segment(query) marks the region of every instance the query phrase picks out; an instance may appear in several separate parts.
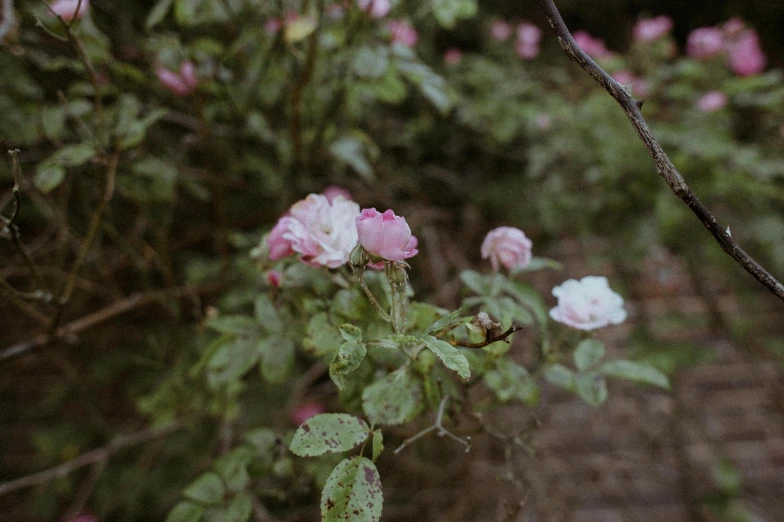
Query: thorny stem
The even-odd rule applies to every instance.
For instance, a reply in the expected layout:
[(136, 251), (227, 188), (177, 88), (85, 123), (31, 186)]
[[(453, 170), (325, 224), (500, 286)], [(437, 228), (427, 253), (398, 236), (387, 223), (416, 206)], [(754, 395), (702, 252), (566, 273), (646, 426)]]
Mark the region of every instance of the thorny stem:
[(776, 296), (784, 301), (784, 285), (744, 251), (691, 190), (680, 173), (675, 167), (654, 136), (640, 111), (643, 101), (634, 99), (623, 87), (598, 65), (577, 45), (565, 24), (553, 0), (539, 0), (540, 5), (556, 34), (560, 45), (569, 58), (575, 61), (589, 74), (618, 102), (654, 161), (659, 175), (663, 177), (675, 195), (685, 203), (711, 233), (724, 251)]
[(407, 439), (397, 448), (392, 452), (397, 455), (406, 447), (415, 441), (434, 431), (441, 437), (446, 436), (459, 443), (465, 446), (465, 452), (468, 453), (471, 448), (471, 438), (467, 436), (465, 440), (455, 435), (446, 429), (443, 425), (443, 418), (446, 406), (450, 396), (444, 396), (440, 402), (435, 422), (434, 424)]
[(364, 268), (360, 268), (358, 279), (360, 285), (368, 298), (377, 310), (384, 321), (392, 322), (392, 318), (390, 316), (380, 305), (365, 282), (364, 279)]

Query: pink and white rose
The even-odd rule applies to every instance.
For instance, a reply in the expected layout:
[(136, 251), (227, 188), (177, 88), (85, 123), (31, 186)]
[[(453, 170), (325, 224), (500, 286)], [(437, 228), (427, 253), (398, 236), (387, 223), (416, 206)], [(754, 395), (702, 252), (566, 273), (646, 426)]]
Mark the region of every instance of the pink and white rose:
[(622, 297), (610, 289), (607, 277), (597, 276), (587, 276), (578, 281), (574, 279), (569, 279), (552, 290), (553, 295), (558, 298), (558, 305), (550, 310), (549, 314), (552, 319), (573, 328), (588, 331), (611, 325), (619, 324), (626, 320), (627, 314), (623, 307), (624, 302)]
[(78, 0), (58, 0), (49, 5), (51, 10), (66, 21), (70, 21), (74, 19), (81, 19), (86, 14), (89, 9), (89, 0), (81, 0), (81, 4)]
[(338, 195), (331, 201), (324, 195), (311, 193), (308, 197), (294, 204), (286, 216), (282, 217), (271, 231), (267, 241), (270, 260), (276, 260), (295, 253), (299, 255), (302, 262), (314, 266), (325, 266), (329, 268), (336, 268), (346, 263), (358, 240), (357, 229), (354, 221), (360, 214), (358, 204)]
[(363, 209), (361, 215), (355, 219), (359, 242), (369, 254), (391, 261), (398, 261), (409, 258), (417, 254), (417, 239), (411, 233), (410, 228), (403, 217), (396, 216), (393, 210), (389, 209), (382, 214), (374, 208)]
[(653, 18), (641, 19), (636, 23), (633, 31), (633, 35), (636, 42), (642, 43), (651, 42), (660, 39), (671, 31), (673, 27), (673, 22), (671, 18), (664, 15)]
[(323, 194), (331, 203), (336, 197), (340, 196), (347, 200), (351, 200), (351, 193), (345, 188), (334, 185), (330, 185), (324, 189)]
[(525, 268), (530, 263), (532, 255), (532, 243), (522, 230), (512, 227), (500, 227), (488, 232), (480, 248), (482, 259), (490, 259), (493, 270), (497, 272), (502, 264), (508, 270)]

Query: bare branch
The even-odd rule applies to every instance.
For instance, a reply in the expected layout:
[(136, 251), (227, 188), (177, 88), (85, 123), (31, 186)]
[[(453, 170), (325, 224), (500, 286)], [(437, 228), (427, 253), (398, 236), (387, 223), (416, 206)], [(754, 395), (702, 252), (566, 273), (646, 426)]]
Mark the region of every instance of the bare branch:
[(656, 165), (658, 174), (663, 177), (672, 190), (691, 210), (700, 220), (714, 237), (724, 251), (775, 295), (784, 301), (784, 285), (744, 251), (691, 190), (657, 141), (642, 115), (640, 111), (643, 101), (636, 100), (616, 81), (582, 50), (573, 39), (557, 8), (552, 0), (539, 0), (550, 25), (554, 29), (560, 45), (566, 54), (587, 72), (619, 103)]

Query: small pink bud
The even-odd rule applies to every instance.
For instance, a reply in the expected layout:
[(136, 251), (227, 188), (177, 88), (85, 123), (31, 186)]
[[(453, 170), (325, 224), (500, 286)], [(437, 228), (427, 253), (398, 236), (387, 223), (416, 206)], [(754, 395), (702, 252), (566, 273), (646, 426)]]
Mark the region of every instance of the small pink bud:
[(547, 114), (537, 114), (535, 122), (537, 127), (541, 130), (549, 130), (552, 125), (552, 118)]
[(594, 59), (610, 58), (614, 54), (607, 49), (603, 40), (593, 37), (588, 33), (584, 31), (576, 31), (573, 35), (574, 40), (583, 51)]
[(550, 310), (549, 314), (552, 319), (573, 328), (588, 331), (603, 327), (612, 324), (619, 324), (626, 320), (627, 314), (623, 307), (623, 297), (611, 290), (606, 277), (588, 276), (580, 280), (570, 279), (553, 289), (552, 294), (558, 298), (558, 305)]
[(714, 56), (720, 53), (724, 50), (724, 38), (721, 30), (714, 27), (704, 27), (693, 30), (688, 37), (686, 47), (687, 55), (696, 60), (703, 60)]
[(391, 36), (394, 43), (399, 43), (407, 47), (414, 47), (418, 40), (418, 33), (409, 23), (403, 20), (392, 20), (387, 23), (387, 28)]
[(411, 230), (403, 217), (397, 216), (390, 208), (381, 214), (374, 208), (363, 209), (361, 215), (356, 218), (356, 225), (359, 241), (363, 248), (370, 254), (387, 260), (398, 261), (409, 258), (417, 254), (417, 239), (411, 234)]
[(270, 270), (267, 274), (267, 280), (270, 286), (274, 288), (280, 288), (283, 276), (283, 275), (280, 271), (274, 270)]
[(637, 22), (634, 28), (633, 33), (635, 41), (642, 43), (651, 42), (660, 39), (671, 31), (673, 27), (673, 23), (671, 18), (667, 16), (662, 15), (654, 18), (641, 19)]
[(282, 26), (282, 22), (280, 18), (275, 17), (267, 20), (264, 25), (264, 30), (269, 34), (274, 34), (278, 32)]
[(80, 19), (85, 15), (89, 8), (89, 0), (81, 0), (81, 4), (78, 0), (57, 0), (50, 5), (51, 10), (57, 15), (68, 21), (75, 19)]
[(728, 102), (727, 96), (723, 92), (714, 90), (706, 93), (700, 97), (697, 103), (698, 109), (703, 112), (713, 112), (726, 106)]
[(372, 18), (378, 19), (387, 15), (391, 8), (391, 4), (389, 0), (357, 0), (358, 7), (362, 10), (369, 13)]
[(312, 417), (324, 413), (325, 409), (322, 404), (314, 402), (308, 402), (298, 406), (290, 413), (289, 420), (296, 425), (300, 425), (302, 424)]
[(323, 194), (331, 204), (336, 197), (340, 196), (347, 200), (351, 201), (351, 193), (347, 189), (334, 185), (330, 185), (324, 189)]
[(539, 46), (542, 32), (536, 25), (525, 22), (518, 25), (516, 32), (516, 37), (515, 48), (517, 53), (522, 59), (529, 60), (533, 59), (538, 55), (540, 50)]
[(177, 73), (162, 67), (156, 68), (156, 74), (161, 84), (166, 88), (176, 95), (182, 97), (189, 95), (197, 88), (198, 80), (194, 64), (190, 61), (184, 61), (181, 65)]
[(454, 65), (458, 63), (462, 60), (463, 53), (459, 49), (451, 48), (446, 50), (443, 57), (445, 62), (450, 65)]
[(490, 34), (493, 39), (499, 41), (504, 41), (508, 39), (511, 35), (513, 30), (511, 24), (505, 21), (501, 20), (495, 20), (490, 27)]
[(532, 242), (526, 236), (522, 230), (512, 227), (499, 227), (489, 232), (482, 243), (480, 251), (483, 259), (490, 259), (494, 271), (498, 271), (501, 265), (510, 270), (517, 268), (525, 268), (530, 263), (531, 257)]

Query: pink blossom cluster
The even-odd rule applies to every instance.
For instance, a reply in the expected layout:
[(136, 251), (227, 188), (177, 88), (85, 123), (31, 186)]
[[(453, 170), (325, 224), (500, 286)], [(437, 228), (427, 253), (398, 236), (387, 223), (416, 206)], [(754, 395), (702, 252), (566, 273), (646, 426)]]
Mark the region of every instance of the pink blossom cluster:
[(757, 74), (763, 71), (767, 62), (767, 58), (761, 48), (758, 35), (753, 29), (747, 28), (741, 20), (734, 18), (719, 27), (704, 27), (696, 29), (690, 33), (687, 41), (686, 52), (692, 58), (699, 60), (704, 60), (720, 54), (726, 54), (727, 64), (731, 70), (740, 76), (748, 76)]
[(715, 91), (710, 91), (701, 96), (697, 102), (697, 107), (700, 111), (708, 113), (716, 111), (726, 106), (728, 102), (727, 96), (721, 91), (713, 90)]
[(667, 35), (673, 29), (673, 22), (671, 18), (664, 15), (651, 18), (640, 19), (636, 24), (633, 30), (633, 36), (635, 41), (639, 43), (645, 43), (655, 41)]
[(504, 41), (508, 39), (512, 34), (513, 30), (512, 25), (507, 22), (503, 20), (496, 20), (491, 23), (490, 28), (490, 34), (492, 39), (499, 41)]
[(613, 53), (607, 49), (604, 41), (600, 39), (595, 38), (585, 31), (575, 31), (573, 37), (578, 46), (588, 55), (595, 59), (603, 59), (612, 57)]
[(391, 8), (391, 4), (389, 0), (356, 0), (358, 7), (362, 10), (370, 14), (371, 17), (377, 19), (382, 18), (388, 14)]
[(156, 74), (161, 84), (166, 88), (176, 95), (182, 97), (187, 96), (195, 90), (198, 84), (198, 79), (193, 61), (186, 60), (180, 65), (179, 72), (174, 72), (163, 67), (156, 68)]
[(66, 21), (70, 21), (74, 19), (80, 19), (86, 14), (89, 9), (89, 0), (81, 0), (81, 4), (78, 0), (57, 0), (49, 6), (52, 11)]
[(516, 35), (515, 48), (518, 55), (525, 60), (530, 60), (534, 58), (539, 54), (542, 31), (536, 26), (527, 22), (521, 22), (516, 29)]
[(390, 20), (387, 24), (387, 29), (389, 32), (393, 43), (398, 43), (408, 47), (414, 47), (418, 40), (418, 33), (406, 20)]
[[(322, 266), (336, 268), (347, 263), (352, 252), (358, 243), (373, 257), (391, 261), (401, 261), (417, 254), (417, 238), (411, 234), (411, 230), (403, 217), (398, 216), (390, 209), (380, 214), (374, 207), (360, 211), (359, 205), (347, 198), (347, 190), (331, 186), (326, 194), (311, 194), (306, 198), (294, 204), (284, 216), (279, 219), (267, 238), (270, 260), (278, 260), (296, 253), (301, 261), (312, 266)], [(279, 286), (281, 276), (273, 271), (268, 274), (268, 281), (273, 288)]]

